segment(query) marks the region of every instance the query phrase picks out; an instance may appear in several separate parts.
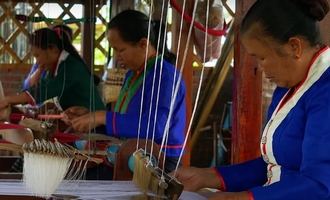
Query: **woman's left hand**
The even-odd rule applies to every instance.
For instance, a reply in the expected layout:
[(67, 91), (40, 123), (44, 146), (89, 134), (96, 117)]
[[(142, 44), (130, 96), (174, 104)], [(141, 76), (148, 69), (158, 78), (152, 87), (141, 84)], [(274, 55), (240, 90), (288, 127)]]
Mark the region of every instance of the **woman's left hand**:
[(250, 199), (249, 197), (249, 193), (245, 191), (243, 192), (218, 192), (211, 196), (208, 200), (248, 200)]

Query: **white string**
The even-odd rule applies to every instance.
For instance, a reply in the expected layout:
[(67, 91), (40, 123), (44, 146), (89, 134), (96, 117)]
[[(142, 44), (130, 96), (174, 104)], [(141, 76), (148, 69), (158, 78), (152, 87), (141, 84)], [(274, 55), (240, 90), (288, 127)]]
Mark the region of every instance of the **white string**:
[[(147, 150), (147, 147), (149, 132), (150, 125), (151, 115), (153, 107), (154, 92), (155, 88), (155, 81), (158, 65), (157, 67), (158, 61), (157, 56), (155, 62), (153, 71), (154, 70), (152, 86), (151, 91), (150, 104), (148, 118), (147, 126), (146, 143), (145, 150)], [(153, 145), (155, 133), (153, 131), (152, 135), (151, 146), (151, 153), (152, 151)], [(150, 14), (151, 13), (153, 12), (153, 0), (151, 2)], [(157, 46), (158, 47), (159, 45), (159, 39), (158, 42), (156, 49), (156, 56), (158, 52)], [(157, 113), (157, 105), (155, 108), (155, 113)], [(150, 26), (153, 28), (154, 28), (153, 25), (149, 24), (149, 28)], [(156, 121), (155, 120), (154, 123), (154, 127), (156, 123)], [(149, 165), (151, 162), (151, 158), (149, 161)], [(150, 18), (151, 20), (151, 15)], [(152, 152), (151, 155), (152, 157)], [(162, 11), (163, 13), (163, 10)]]
[[(136, 150), (138, 150), (140, 137), (141, 129), (142, 114), (143, 108), (144, 96), (145, 84), (146, 74), (147, 62), (148, 58), (147, 56), (149, 52), (149, 44), (150, 34), (151, 28), (150, 30), (152, 12), (150, 10), (149, 17), (149, 22), (147, 40), (147, 45), (144, 64), (143, 82), (142, 87), (141, 97), (140, 112), (139, 116), (138, 131), (137, 139)], [(147, 145), (148, 131), (146, 134), (146, 137), (145, 152), (147, 148)], [(152, 0), (151, 3), (151, 9), (152, 11), (153, 2)]]
[[(161, 153), (164, 148), (164, 145), (167, 144), (167, 138), (169, 126), (169, 121), (171, 117), (171, 108), (173, 103), (172, 103), (173, 101), (175, 81), (177, 72), (177, 70), (174, 70), (173, 80), (172, 89), (171, 101), (170, 105), (170, 109), (167, 121), (165, 127), (162, 140), (158, 157), (158, 161), (159, 161), (161, 157)], [(183, 20), (184, 12), (181, 13), (180, 25), (178, 41), (176, 58), (175, 66), (178, 66), (178, 60), (180, 52), (181, 41), (183, 25)], [(182, 5), (183, 10), (185, 10), (186, 2), (186, 0), (183, 1), (183, 7)], [(164, 159), (166, 155), (166, 151), (164, 151)], [(166, 140), (166, 144), (165, 142)]]
[[(174, 106), (178, 91), (179, 90), (182, 77), (183, 70), (185, 66), (185, 64), (184, 66), (186, 60), (188, 51), (189, 43), (192, 31), (193, 25), (193, 23), (190, 23), (187, 40), (184, 52), (183, 60), (182, 61), (179, 75), (178, 80), (176, 83), (175, 91), (174, 91), (171, 103), (170, 109), (169, 116), (166, 123), (165, 130), (164, 134), (167, 139), (169, 132), (169, 126), (172, 114), (173, 114)], [(197, 10), (198, 1), (195, 1), (192, 14), (192, 20), (193, 22), (195, 18), (196, 8)], [(180, 156), (177, 164), (177, 167), (180, 163)], [(181, 153), (181, 157), (184, 150), (184, 148), (182, 148)], [(162, 142), (161, 151), (164, 147)], [(164, 155), (164, 159), (165, 159), (166, 153), (165, 151)], [(188, 136), (186, 136), (185, 141), (187, 137)], [(184, 13), (183, 11), (182, 13)], [(173, 100), (174, 98), (174, 102)], [(182, 16), (183, 18), (183, 15)]]
[[(151, 144), (151, 156), (153, 156), (153, 151), (155, 136), (155, 132), (157, 120), (158, 108), (159, 103), (160, 87), (162, 79), (162, 74), (164, 59), (164, 54), (166, 43), (166, 33), (167, 19), (167, 15), (166, 18), (165, 25), (164, 30), (162, 28), (163, 19), (165, 6), (165, 1), (163, 1), (162, 6), (160, 22), (159, 30), (158, 34), (158, 38), (156, 51), (157, 51), (156, 55), (158, 55), (158, 49), (160, 44), (160, 40), (163, 39), (163, 41), (162, 52), (160, 62), (160, 70), (158, 86), (156, 103), (155, 108), (154, 120), (152, 141)], [(155, 66), (155, 70), (153, 84), (154, 86), (156, 71), (157, 73), (157, 65), (158, 59), (156, 59)], [(162, 30), (163, 31), (164, 31), (164, 35), (162, 39), (161, 36)], [(151, 113), (151, 108), (150, 111)]]
[(207, 0), (206, 20), (205, 25), (206, 23), (206, 30), (204, 40), (204, 46), (203, 61), (201, 73), (199, 81), (198, 89), (197, 91), (196, 98), (192, 114), (187, 130), (183, 146), (182, 150), (180, 153), (180, 154), (174, 173), (174, 178), (176, 174), (178, 167), (183, 155), (184, 149), (185, 149), (188, 138), (191, 128), (192, 124), (196, 111), (200, 95), (201, 88), (203, 80), (205, 66), (206, 58), (207, 39), (208, 34), (207, 32), (208, 28), (209, 14), (210, 3), (209, 0)]

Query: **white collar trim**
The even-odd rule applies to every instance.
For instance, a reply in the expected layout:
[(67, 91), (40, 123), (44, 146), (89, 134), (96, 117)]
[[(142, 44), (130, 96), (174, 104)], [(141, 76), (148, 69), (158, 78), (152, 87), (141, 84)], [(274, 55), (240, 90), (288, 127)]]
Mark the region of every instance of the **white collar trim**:
[(69, 55), (69, 53), (67, 51), (63, 50), (62, 51), (59, 57), (55, 70), (54, 76), (56, 77), (58, 73), (59, 68), (59, 64), (60, 65), (62, 61), (66, 60), (66, 59)]

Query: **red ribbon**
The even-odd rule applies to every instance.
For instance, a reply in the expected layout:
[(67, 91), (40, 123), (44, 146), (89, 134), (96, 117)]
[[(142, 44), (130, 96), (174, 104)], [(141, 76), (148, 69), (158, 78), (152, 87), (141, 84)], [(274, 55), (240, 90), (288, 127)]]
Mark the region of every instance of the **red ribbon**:
[[(206, 29), (202, 24), (196, 21), (193, 21), (193, 25), (197, 28), (205, 33), (207, 33), (214, 36), (222, 36), (226, 35), (228, 27), (228, 26), (225, 21), (224, 24), (223, 29), (209, 29), (211, 28)], [(175, 0), (170, 0), (170, 2), (173, 8), (179, 12), (182, 16), (182, 9), (177, 3)], [(188, 23), (192, 23), (192, 17), (188, 15), (188, 14), (184, 12), (183, 17)]]
[(53, 31), (57, 34), (60, 39), (62, 39), (62, 32), (60, 28), (54, 28)]

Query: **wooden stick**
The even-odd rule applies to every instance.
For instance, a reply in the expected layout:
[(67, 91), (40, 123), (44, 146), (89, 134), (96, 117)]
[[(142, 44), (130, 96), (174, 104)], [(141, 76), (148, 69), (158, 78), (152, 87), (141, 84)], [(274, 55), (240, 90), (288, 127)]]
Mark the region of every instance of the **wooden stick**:
[(8, 143), (0, 143), (0, 150), (12, 151), (13, 152), (23, 153), (23, 150), (21, 145)]
[(36, 117), (39, 119), (47, 120), (48, 119), (60, 119), (64, 118), (64, 115), (62, 114), (56, 114), (58, 115), (54, 114), (40, 114)]
[[(23, 150), (21, 145), (14, 144), (8, 143), (0, 143), (0, 150), (4, 150), (16, 152), (21, 153), (23, 153)], [(81, 153), (80, 151), (76, 150), (76, 151), (75, 155), (74, 153), (75, 159), (82, 160), (88, 160), (93, 162), (97, 164), (103, 163), (103, 159), (100, 158), (90, 157)]]

